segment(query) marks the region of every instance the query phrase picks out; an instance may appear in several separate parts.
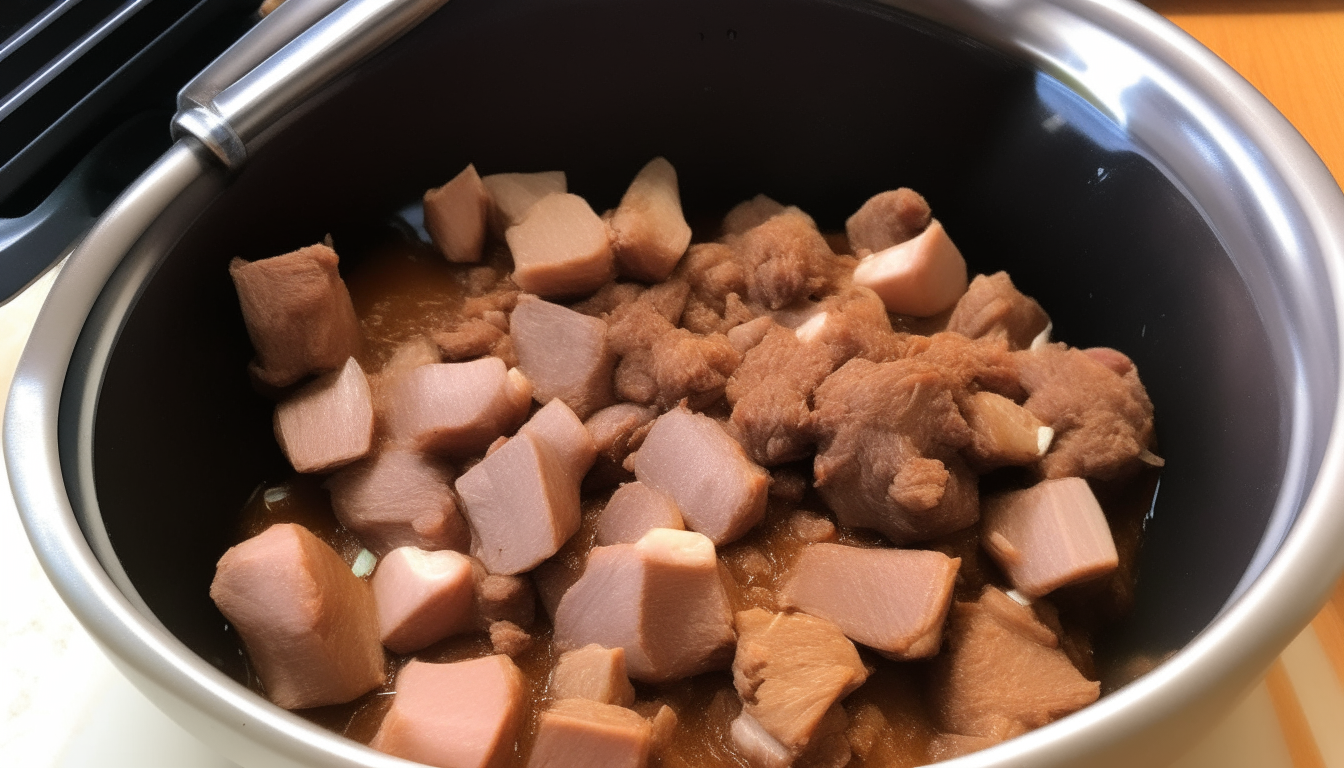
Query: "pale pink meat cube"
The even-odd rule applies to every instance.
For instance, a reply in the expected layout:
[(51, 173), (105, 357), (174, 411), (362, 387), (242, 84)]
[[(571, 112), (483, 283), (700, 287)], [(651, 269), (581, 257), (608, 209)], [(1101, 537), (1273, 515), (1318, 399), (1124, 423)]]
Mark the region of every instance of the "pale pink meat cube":
[(659, 157), (646, 164), (630, 185), (611, 220), (612, 246), (619, 269), (624, 275), (647, 282), (661, 282), (670, 275), (689, 245), (692, 233), (682, 211), (675, 168), (665, 158)]
[(560, 454), (543, 441), (524, 430), (457, 479), (456, 488), (463, 504), (464, 512), (473, 533), (472, 552), (492, 574), (511, 575), (530, 570), (551, 556), (578, 530), (580, 522), (579, 487)]
[(764, 517), (769, 481), (768, 473), (749, 459), (739, 444), (713, 419), (678, 406), (658, 418), (633, 460), (635, 474), (641, 482), (670, 496), (677, 505), (687, 528), (705, 535), (717, 545), (728, 543), (742, 536)]
[(387, 433), (392, 442), (454, 458), (464, 458), (484, 451), (497, 437), (514, 431), (525, 420), (531, 401), (531, 385), (521, 373), (508, 369), (500, 358), (487, 357), (468, 362), (422, 365), (398, 377), (388, 388), (386, 406)]
[(474, 623), (474, 584), (471, 560), (465, 555), (448, 550), (430, 552), (412, 547), (401, 547), (385, 555), (379, 562), (371, 581), (378, 612), (381, 643), (397, 654), (410, 654), (446, 637), (470, 630)]
[(530, 295), (522, 295), (511, 315), (509, 331), (520, 370), (533, 383), (533, 398), (544, 404), (558, 398), (568, 404), (581, 419), (614, 402), (613, 375), (616, 357), (607, 344), (607, 323), (601, 319), (585, 315)]
[(348, 291), (337, 270), (338, 255), (327, 245), (317, 244), (283, 255), (251, 262), (236, 258), (230, 262), (229, 270), (237, 291), (246, 327), (257, 356), (251, 369), (260, 381), (274, 387), (288, 386), (309, 374), (338, 368), (360, 348), (359, 326)]
[(630, 677), (652, 683), (674, 680), (726, 666), (733, 646), (732, 614), (711, 540), (694, 532), (654, 529), (635, 543), (593, 548), (582, 576), (564, 595), (555, 613), (555, 646), (562, 650), (580, 648), (591, 643), (624, 650)]
[(685, 530), (680, 512), (671, 497), (638, 481), (622, 485), (614, 492), (599, 516), (596, 541), (597, 545), (604, 546), (621, 543), (634, 543), (650, 530), (657, 528)]
[(568, 476), (576, 485), (581, 483), (586, 474), (596, 460), (597, 449), (586, 427), (570, 407), (561, 400), (553, 400), (533, 415), (519, 430), (527, 432), (537, 439), (546, 443), (560, 459)]
[(404, 545), (429, 550), (449, 549), (465, 552), (470, 545), (470, 532), (459, 510), (457, 499), (452, 487), (454, 473), (438, 459), (417, 452), (393, 447), (386, 449), (365, 460), (342, 469), (327, 480), (324, 486), (329, 490), (333, 510), (338, 520), (376, 554), (382, 555)]
[(505, 237), (514, 259), (513, 281), (524, 291), (548, 298), (580, 296), (595, 291), (614, 276), (614, 260), (606, 225), (582, 197), (570, 194), (552, 194), (534, 204), (524, 220), (508, 229)]
[(356, 576), (336, 552), (303, 527), (295, 524), (275, 524), (262, 533), (229, 549), (218, 562), (209, 595), (242, 638), (252, 665), (272, 702), (289, 710), (349, 702), (384, 682), (384, 660), (374, 599), (369, 586)]
[(567, 181), (564, 171), (529, 173), (503, 173), (484, 176), (482, 181), (490, 195), (490, 225), (496, 235), (502, 237), (507, 229), (523, 220), (536, 202), (549, 195), (567, 193)]
[(952, 308), (966, 291), (968, 284), (967, 268), (964, 259), (940, 223), (935, 219), (924, 231), (912, 239), (865, 257), (855, 268), (853, 278), (855, 284), (872, 289), (883, 301), (889, 312), (927, 318)]
[(469, 165), (444, 186), (427, 191), (423, 198), (424, 223), (434, 245), (450, 262), (480, 262), (485, 233), (490, 195), (473, 165)]
[(938, 552), (902, 549), (865, 549), (826, 543), (808, 544), (794, 562), (781, 594), (781, 604), (827, 620), (839, 627), (851, 639), (898, 660), (924, 658), (938, 653), (943, 625), (951, 604), (953, 588), (960, 561)]
[(582, 648), (566, 652), (561, 655), (551, 676), (550, 696), (559, 699), (586, 699), (602, 703), (628, 707), (635, 702), (635, 693), (627, 675), (624, 650), (620, 648), (605, 648), (595, 643)]
[(372, 443), (374, 418), (371, 394), (367, 378), (355, 359), (351, 356), (340, 370), (325, 374), (302, 388), (277, 406), (274, 415), (274, 432), (280, 447), (296, 471), (304, 473), (326, 472), (361, 458), (369, 452)]
[(394, 701), (369, 746), (388, 754), (439, 768), (502, 768), (510, 763), (526, 714), (526, 684), (521, 672), (507, 656), (496, 655), (457, 663), (439, 664), (411, 661), (398, 673)]
[(652, 727), (648, 721), (630, 709), (583, 699), (562, 699), (540, 715), (536, 740), (527, 764), (528, 768), (644, 768), (648, 760), (652, 737)]
[(1106, 518), (1086, 481), (1077, 476), (1043, 481), (1028, 489), (1003, 494), (986, 499), (983, 506), (982, 544), (1005, 572), (1017, 590), (1028, 597), (1040, 597), (1062, 586), (1103, 576), (1115, 570), (1118, 565), (1118, 555)]

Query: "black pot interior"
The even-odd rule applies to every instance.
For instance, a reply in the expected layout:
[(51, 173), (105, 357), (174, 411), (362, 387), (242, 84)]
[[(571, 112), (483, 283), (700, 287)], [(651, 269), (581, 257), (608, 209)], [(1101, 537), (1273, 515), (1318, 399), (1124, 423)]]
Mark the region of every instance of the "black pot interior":
[(675, 163), (688, 211), (715, 213), (759, 192), (801, 207), (833, 230), (872, 193), (904, 185), (923, 192), (976, 271), (1008, 269), (1018, 285), (1048, 308), (1061, 341), (1119, 348), (1136, 360), (1156, 407), (1161, 450), (1167, 461), (1142, 552), (1137, 609), (1109, 652), (1158, 654), (1181, 647), (1210, 621), (1231, 595), (1266, 532), (1288, 458), (1290, 379), (1269, 365), (1271, 340), (1249, 291), (1197, 208), (1104, 117), (1055, 81), (967, 39), (878, 5), (802, 0), (453, 0), (427, 22), (344, 81), (260, 148), (168, 252), (126, 317), (105, 371), (92, 434), (96, 496), (111, 544), (136, 590), (162, 623), (207, 660), (240, 676), (239, 649), (207, 595), (215, 562), (235, 537), (239, 510), (259, 482), (288, 474), (270, 430), (271, 404), (251, 391), (245, 369), (251, 354), (225, 264), (233, 257), (262, 258), (378, 222), (473, 161), (482, 173), (560, 168), (597, 210), (614, 204), (637, 168), (659, 153)]

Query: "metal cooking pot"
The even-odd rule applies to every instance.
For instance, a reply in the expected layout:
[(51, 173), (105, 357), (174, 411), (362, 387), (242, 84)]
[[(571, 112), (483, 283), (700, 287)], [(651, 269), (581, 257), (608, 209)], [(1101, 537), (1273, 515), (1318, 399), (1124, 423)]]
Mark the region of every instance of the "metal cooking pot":
[(1062, 721), (955, 762), (959, 766), (1160, 765), (1225, 714), (1316, 611), (1344, 566), (1340, 427), (1340, 303), (1344, 296), (1344, 197), (1319, 158), (1262, 96), (1208, 51), (1148, 10), (1124, 0), (677, 0), (454, 0), (352, 0), (233, 85), (201, 93), (175, 123), (183, 139), (115, 202), (75, 252), (52, 290), (15, 377), (6, 417), (5, 451), (21, 513), (39, 557), (63, 598), (121, 669), (173, 718), (244, 766), (405, 766), (273, 706), (241, 685), (240, 647), (206, 595), (215, 562), (233, 538), (239, 509), (260, 479), (279, 476), (285, 466), (270, 436), (269, 405), (250, 391), (244, 368), (251, 354), (224, 265), (231, 257), (264, 258), (389, 217), (471, 161), (484, 172), (561, 168), (598, 210), (615, 201), (636, 168), (659, 153), (677, 165), (689, 210), (719, 211), (759, 191), (800, 206), (834, 228), (871, 193), (902, 184), (923, 191), (977, 272), (1005, 268), (1052, 313), (1058, 339), (1121, 348), (1137, 361), (1156, 406), (1165, 473), (1146, 526), (1135, 614), (1097, 651), (1110, 666), (1156, 665), (1152, 671)]

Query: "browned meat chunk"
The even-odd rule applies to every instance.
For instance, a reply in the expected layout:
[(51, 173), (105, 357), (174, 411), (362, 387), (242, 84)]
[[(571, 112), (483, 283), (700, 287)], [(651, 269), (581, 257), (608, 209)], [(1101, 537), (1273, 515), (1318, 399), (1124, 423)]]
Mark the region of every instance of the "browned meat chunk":
[(934, 220), (925, 231), (912, 239), (864, 257), (854, 269), (853, 280), (855, 284), (875, 290), (890, 312), (918, 317), (930, 317), (952, 308), (967, 290), (967, 269), (964, 259), (939, 222)]
[(1024, 407), (1055, 430), (1053, 446), (1041, 461), (1040, 470), (1047, 479), (1073, 476), (1114, 479), (1138, 467), (1141, 454), (1150, 447), (1153, 436), (1153, 407), (1135, 369), (1119, 374), (1082, 350), (1068, 348), (1062, 344), (1050, 344), (1038, 349), (1016, 353), (1022, 384), (1029, 395)]
[(520, 297), (510, 319), (510, 333), (520, 369), (533, 384), (533, 397), (543, 405), (555, 398), (562, 400), (582, 419), (613, 401), (612, 380), (616, 356), (607, 347), (607, 325), (604, 321), (528, 295)]
[[(503, 329), (481, 318), (473, 318), (460, 323), (451, 331), (442, 331), (433, 334), (433, 340), (446, 360), (452, 362), (466, 361), (488, 355), (501, 357), (502, 345), (508, 337)], [(508, 343), (511, 349), (514, 342), (510, 339)]]
[(962, 414), (971, 430), (973, 438), (965, 453), (978, 467), (1023, 466), (1033, 464), (1045, 455), (1053, 439), (1054, 431), (1038, 419), (1029, 411), (1007, 398), (992, 392), (982, 391), (961, 399), (959, 403)]
[(239, 258), (230, 261), (229, 270), (237, 291), (246, 327), (257, 356), (250, 369), (261, 382), (274, 387), (288, 386), (309, 374), (338, 368), (360, 348), (359, 326), (348, 291), (337, 270), (338, 255), (327, 245), (317, 244), (286, 254), (249, 263)]
[(733, 666), (734, 684), (743, 702), (743, 714), (755, 720), (765, 732), (792, 755), (799, 755), (808, 745), (831, 706), (862, 684), (867, 679), (867, 672), (854, 646), (836, 626), (825, 620), (803, 614), (772, 614), (760, 608), (737, 613), (735, 619), (739, 636)]
[(909, 188), (901, 188), (880, 193), (870, 198), (846, 222), (846, 233), (851, 247), (857, 255), (861, 251), (878, 252), (910, 240), (925, 230), (931, 222), (931, 210), (923, 197)]
[(488, 628), (488, 633), (493, 651), (497, 654), (501, 654), (515, 658), (526, 652), (533, 646), (535, 639), (525, 630), (513, 622), (505, 621), (498, 621), (490, 624)]
[(371, 582), (377, 608), (381, 643), (394, 653), (409, 654), (451, 635), (470, 630), (473, 626), (474, 612), (472, 562), (467, 556), (448, 550), (430, 552), (412, 547), (401, 547), (390, 552), (380, 560)]
[(1016, 289), (1007, 273), (1002, 271), (991, 275), (976, 275), (966, 292), (957, 303), (950, 317), (947, 330), (959, 333), (971, 338), (996, 337), (1005, 338), (1012, 350), (1026, 349), (1050, 324), (1049, 317), (1037, 302)]
[(1119, 375), (1123, 376), (1133, 369), (1133, 362), (1123, 353), (1108, 347), (1094, 347), (1081, 350), (1086, 354), (1107, 367)]
[(602, 487), (608, 487), (632, 476), (623, 468), (626, 458), (640, 446), (658, 413), (655, 408), (626, 403), (619, 403), (597, 412), (584, 423), (598, 450), (598, 456), (589, 478)]
[(794, 563), (781, 595), (782, 604), (834, 623), (850, 638), (895, 659), (927, 658), (938, 652), (960, 560), (932, 551), (893, 549), (862, 549), (834, 544), (809, 544)]
[(835, 350), (824, 344), (803, 342), (796, 331), (775, 325), (761, 342), (748, 352), (726, 387), (726, 395), (733, 408), (731, 420), (740, 441), (752, 459), (765, 467), (803, 458), (810, 454), (814, 441), (810, 403), (814, 390), (835, 368)]
[(475, 611), (479, 628), (488, 628), (497, 622), (508, 622), (521, 627), (530, 627), (534, 621), (536, 596), (528, 578), (518, 576), (490, 574), (478, 560), (472, 559), (473, 577), (475, 584)]
[(1060, 648), (1057, 635), (1038, 620), (1032, 611), (988, 585), (976, 603), (954, 603), (947, 631), (947, 648), (936, 663), (931, 688), (936, 719), (945, 731), (968, 736), (1002, 736), (1015, 723), (1029, 729), (1042, 726), (1097, 700), (1100, 684), (1084, 679)]
[(675, 169), (665, 158), (658, 157), (648, 163), (633, 180), (611, 220), (612, 246), (620, 271), (629, 277), (649, 282), (657, 282), (667, 279), (690, 243), (691, 230), (682, 213)]
[(506, 230), (506, 238), (514, 260), (513, 281), (524, 291), (546, 297), (567, 297), (584, 295), (595, 291), (614, 276), (614, 260), (606, 226), (583, 198), (570, 194), (552, 194), (535, 203), (524, 220)]
[(1106, 518), (1086, 481), (1075, 477), (1044, 481), (1026, 490), (1006, 493), (985, 500), (982, 544), (1008, 576), (1017, 590), (1028, 597), (1040, 597), (1064, 585), (1092, 579), (1114, 572), (1118, 565), (1118, 555)]
[(211, 597), (242, 638), (250, 660), (271, 701), (289, 710), (349, 702), (384, 682), (384, 662), (373, 595), (368, 585), (355, 576), (337, 553), (311, 533), (297, 524), (278, 524), (228, 550), (218, 562), (210, 590)]
[(469, 164), (465, 169), (443, 186), (426, 192), (423, 199), (424, 223), (434, 245), (450, 262), (480, 262), (484, 241), (489, 201), (489, 194), (474, 166)]
[(629, 707), (635, 703), (635, 692), (626, 673), (625, 652), (620, 648), (608, 649), (594, 643), (584, 647), (561, 654), (551, 677), (550, 695), (557, 699), (585, 699), (607, 704)]
[(471, 551), (491, 573), (510, 575), (527, 571), (551, 556), (578, 530), (580, 522), (579, 485), (564, 458), (545, 441), (524, 430), (458, 478), (455, 485), (473, 534)]
[(689, 397), (692, 407), (704, 407), (719, 399), (727, 381), (740, 361), (738, 353), (722, 334), (700, 335), (675, 327), (648, 295), (650, 290), (638, 300), (613, 311), (608, 319), (608, 345), (621, 358), (615, 373), (614, 383), (617, 396), (624, 400), (641, 404), (655, 404), (664, 410)]
[(520, 428), (520, 432), (527, 432), (537, 439), (546, 443), (561, 461), (569, 480), (578, 486), (595, 461), (598, 452), (587, 429), (571, 409), (561, 400), (556, 399), (540, 409)]
[(687, 528), (703, 534), (716, 544), (724, 544), (739, 538), (764, 517), (770, 475), (747, 457), (739, 444), (729, 436), (717, 422), (706, 416), (677, 408), (659, 417), (633, 460), (633, 468), (640, 482), (671, 497), (678, 507)]
[(684, 327), (696, 333), (722, 332), (751, 318), (752, 314), (742, 306), (741, 297), (746, 294), (746, 273), (732, 248), (722, 243), (703, 243), (691, 246), (679, 265), (675, 276), (688, 285), (690, 292), (682, 321)]
[(637, 481), (624, 484), (614, 492), (599, 516), (596, 541), (599, 546), (637, 542), (647, 531), (657, 528), (684, 530), (684, 524), (678, 506), (668, 495)]
[(629, 674), (634, 679), (652, 683), (675, 680), (726, 666), (734, 643), (733, 619), (711, 540), (694, 532), (654, 529), (635, 543), (593, 548), (581, 578), (565, 593), (555, 614), (555, 646), (562, 650), (580, 648), (591, 643), (624, 650)]
[(374, 414), (369, 384), (364, 372), (352, 356), (341, 369), (324, 375), (307, 385), (278, 405), (274, 414), (274, 432), (280, 447), (296, 471), (309, 473), (326, 472), (361, 458), (369, 452), (372, 443)]
[(488, 175), (481, 180), (490, 195), (490, 224), (496, 235), (502, 237), (508, 228), (521, 222), (536, 202), (549, 195), (567, 193), (567, 181), (564, 171), (551, 171), (532, 173), (505, 173)]
[(733, 207), (724, 217), (722, 228), (725, 235), (739, 235), (765, 222), (771, 218), (787, 210), (785, 206), (763, 194), (758, 195)]
[(466, 552), (470, 542), (470, 533), (459, 511), (456, 497), (452, 489), (453, 472), (435, 459), (416, 452), (393, 448), (341, 470), (328, 479), (325, 485), (330, 492), (332, 507), (338, 520), (376, 554), (383, 555), (403, 545), (429, 550), (449, 549)]
[(465, 363), (430, 364), (413, 369), (387, 387), (386, 424), (388, 437), (395, 443), (456, 458), (463, 458), (482, 452), (499, 436), (514, 431), (526, 417), (531, 400), (531, 384), (517, 369), (507, 369), (501, 359), (489, 357)]
[(744, 233), (731, 244), (743, 267), (749, 300), (773, 309), (778, 309), (820, 291), (827, 283), (833, 267), (834, 255), (810, 218), (795, 210), (786, 210)]
[(563, 699), (541, 714), (535, 743), (527, 764), (527, 768), (589, 768), (596, 765), (605, 768), (644, 768), (648, 761), (653, 731), (649, 722), (629, 709), (582, 699)]
[(745, 358), (748, 352), (762, 342), (775, 323), (769, 316), (762, 316), (731, 328), (725, 334), (732, 346)]
[(387, 754), (440, 768), (500, 768), (509, 764), (526, 716), (525, 679), (508, 656), (494, 656), (440, 665), (411, 660), (398, 674), (393, 702), (370, 746)]

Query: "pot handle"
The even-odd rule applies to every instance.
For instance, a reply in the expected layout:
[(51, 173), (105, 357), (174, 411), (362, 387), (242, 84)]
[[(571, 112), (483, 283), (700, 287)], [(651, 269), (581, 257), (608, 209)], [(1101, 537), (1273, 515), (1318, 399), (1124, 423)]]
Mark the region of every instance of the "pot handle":
[(445, 0), (288, 0), (240, 39), (179, 93), (179, 110), (172, 122), (173, 137), (197, 139), (231, 170), (239, 167), (247, 160), (248, 148), (267, 127), (343, 72), (397, 38), (442, 6)]

